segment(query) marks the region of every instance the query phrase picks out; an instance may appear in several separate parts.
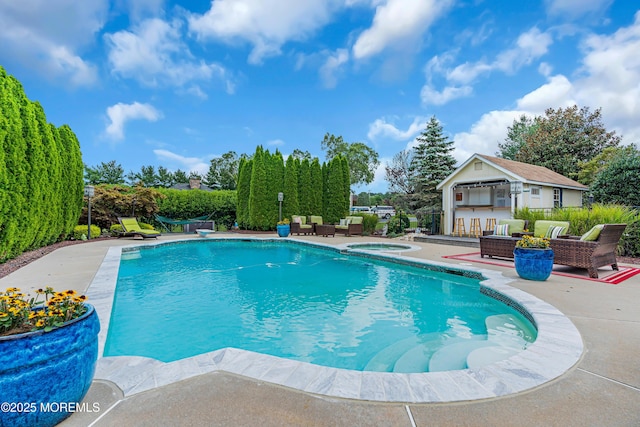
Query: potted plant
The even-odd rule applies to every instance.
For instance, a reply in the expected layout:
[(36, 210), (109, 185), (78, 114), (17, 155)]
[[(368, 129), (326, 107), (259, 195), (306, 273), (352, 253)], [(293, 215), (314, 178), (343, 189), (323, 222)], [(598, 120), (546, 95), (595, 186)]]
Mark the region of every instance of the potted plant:
[(288, 237), (290, 233), (290, 222), (288, 218), (284, 218), (283, 220), (277, 222), (277, 232), (279, 237)]
[(516, 271), (521, 278), (529, 280), (544, 281), (550, 276), (553, 267), (554, 253), (550, 247), (550, 243), (549, 239), (524, 235), (521, 239), (516, 242), (516, 246), (514, 250), (514, 262)]
[(1, 392), (0, 425), (43, 426), (54, 426), (76, 411), (82, 410), (80, 402), (86, 394), (93, 378), (98, 352), (98, 333), (100, 328), (98, 318), (94, 308), (85, 302), (87, 298), (71, 290), (63, 292), (54, 292), (52, 288), (38, 289), (35, 298), (25, 295), (17, 288), (9, 288), (0, 293), (0, 388)]

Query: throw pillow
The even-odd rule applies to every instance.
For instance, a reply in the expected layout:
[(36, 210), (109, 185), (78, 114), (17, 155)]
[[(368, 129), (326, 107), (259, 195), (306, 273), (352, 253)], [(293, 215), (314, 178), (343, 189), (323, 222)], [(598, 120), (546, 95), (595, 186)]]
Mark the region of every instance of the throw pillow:
[(339, 225), (342, 226), (346, 226), (347, 224), (346, 219), (340, 219), (340, 221)]
[(299, 224), (301, 224), (301, 218), (297, 216), (294, 216), (293, 218), (293, 222)]
[(545, 238), (554, 239), (558, 237), (558, 235), (564, 234), (565, 230), (565, 227), (559, 226), (550, 226), (546, 233)]
[(598, 224), (593, 227), (588, 231), (581, 236), (580, 240), (585, 241), (593, 241), (597, 240), (599, 236), (602, 229), (604, 228), (604, 224)]
[(503, 236), (510, 236), (509, 231), (509, 224), (501, 224), (503, 225), (499, 225), (495, 226), (494, 235)]

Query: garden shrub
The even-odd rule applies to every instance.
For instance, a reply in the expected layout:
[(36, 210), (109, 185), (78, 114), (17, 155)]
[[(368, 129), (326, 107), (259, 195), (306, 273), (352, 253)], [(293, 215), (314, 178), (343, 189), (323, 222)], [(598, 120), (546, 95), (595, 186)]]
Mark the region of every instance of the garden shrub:
[[(82, 235), (86, 238), (88, 237), (88, 225), (77, 225), (73, 230), (72, 235), (74, 240), (83, 240)], [(96, 238), (101, 236), (101, 231), (100, 227), (92, 224), (91, 227), (91, 239)]]
[(158, 200), (158, 215), (173, 219), (188, 219), (208, 215), (210, 220), (215, 221), (217, 226), (222, 224), (227, 228), (231, 228), (236, 218), (236, 212), (237, 196), (235, 190), (220, 190), (214, 191), (192, 190), (162, 189), (156, 189), (164, 197)]
[(401, 209), (397, 214), (388, 221), (388, 233), (399, 234), (403, 234), (405, 229), (410, 228), (410, 221), (408, 216)]

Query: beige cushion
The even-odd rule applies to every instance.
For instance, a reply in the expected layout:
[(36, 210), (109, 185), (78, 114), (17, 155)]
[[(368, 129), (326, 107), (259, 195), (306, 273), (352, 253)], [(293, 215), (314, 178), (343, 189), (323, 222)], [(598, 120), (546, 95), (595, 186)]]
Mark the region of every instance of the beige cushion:
[(509, 224), (501, 224), (496, 226), (495, 225), (494, 235), (503, 236), (510, 236), (509, 229)]

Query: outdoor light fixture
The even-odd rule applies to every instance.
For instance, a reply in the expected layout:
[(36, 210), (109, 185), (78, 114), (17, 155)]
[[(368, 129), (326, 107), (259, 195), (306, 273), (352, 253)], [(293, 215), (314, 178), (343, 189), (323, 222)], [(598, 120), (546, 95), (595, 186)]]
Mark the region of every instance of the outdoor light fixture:
[(84, 188), (84, 194), (88, 199), (88, 230), (87, 237), (90, 241), (91, 237), (91, 199), (94, 195), (95, 191), (94, 186), (90, 185), (86, 185)]

